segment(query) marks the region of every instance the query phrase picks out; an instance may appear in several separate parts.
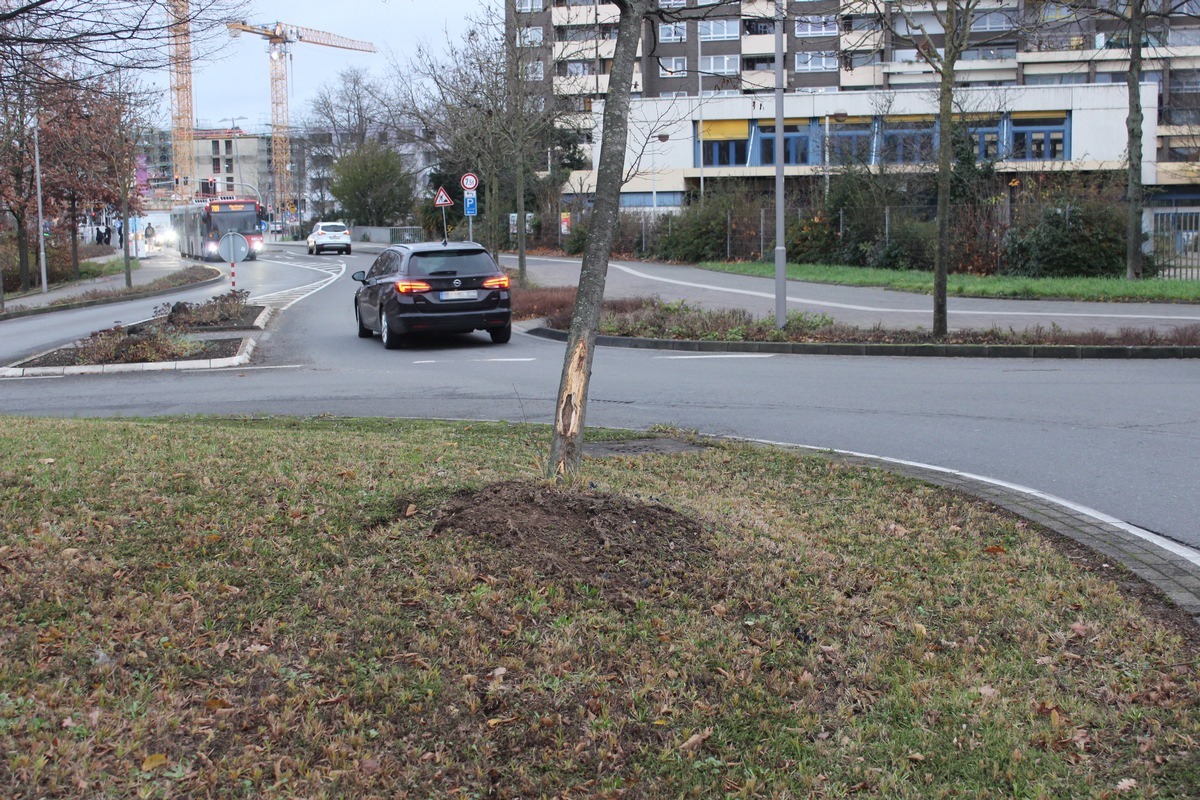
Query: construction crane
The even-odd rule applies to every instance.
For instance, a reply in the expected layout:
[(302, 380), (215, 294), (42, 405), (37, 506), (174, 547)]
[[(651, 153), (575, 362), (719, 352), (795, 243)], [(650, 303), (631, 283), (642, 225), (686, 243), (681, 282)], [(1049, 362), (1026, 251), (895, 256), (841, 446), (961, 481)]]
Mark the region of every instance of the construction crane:
[(181, 196), (195, 189), (194, 174), (195, 170), (193, 100), (189, 0), (169, 0), (169, 40), (168, 44), (171, 93), (172, 152), (173, 168), (176, 185), (175, 192)]
[(369, 42), (355, 40), (318, 30), (280, 22), (269, 25), (253, 25), (243, 22), (227, 24), (232, 37), (244, 32), (267, 38), (269, 45), (272, 109), (272, 169), (274, 173), (276, 220), (285, 212), (294, 210), (291, 183), (288, 176), (291, 160), (291, 148), (288, 105), (288, 80), (286, 59), (290, 54), (292, 43), (302, 42), (365, 52), (376, 52), (375, 46)]

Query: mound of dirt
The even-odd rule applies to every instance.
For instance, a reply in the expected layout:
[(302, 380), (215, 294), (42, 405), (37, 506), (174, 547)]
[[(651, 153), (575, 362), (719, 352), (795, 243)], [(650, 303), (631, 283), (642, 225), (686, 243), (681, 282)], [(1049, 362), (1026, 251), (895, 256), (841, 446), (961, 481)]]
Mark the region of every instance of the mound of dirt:
[(478, 491), (460, 492), (448, 500), (438, 512), (434, 532), (454, 532), (487, 540), (495, 549), (498, 562), (488, 562), (488, 572), (524, 566), (551, 579), (588, 584), (614, 596), (639, 596), (684, 584), (704, 566), (711, 552), (703, 526), (697, 521), (656, 502), (642, 502), (619, 496), (535, 483), (511, 481), (494, 484)]

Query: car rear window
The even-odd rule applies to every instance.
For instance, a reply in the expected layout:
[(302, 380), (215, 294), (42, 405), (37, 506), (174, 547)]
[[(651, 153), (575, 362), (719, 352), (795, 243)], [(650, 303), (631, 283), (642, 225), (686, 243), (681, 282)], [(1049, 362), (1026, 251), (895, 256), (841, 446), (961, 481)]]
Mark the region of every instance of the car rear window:
[(346, 227), (341, 224), (328, 224), (320, 226), (322, 230), (329, 233), (339, 233), (346, 232)]
[(416, 276), (428, 276), (436, 273), (471, 274), (489, 273), (497, 270), (494, 263), (486, 252), (478, 250), (461, 251), (452, 250), (413, 254), (409, 262), (409, 274)]

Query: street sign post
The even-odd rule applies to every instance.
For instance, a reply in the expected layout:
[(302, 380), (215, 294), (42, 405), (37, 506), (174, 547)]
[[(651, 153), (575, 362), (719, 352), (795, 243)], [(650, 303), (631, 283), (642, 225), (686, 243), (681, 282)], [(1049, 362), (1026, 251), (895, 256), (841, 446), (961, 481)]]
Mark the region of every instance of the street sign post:
[(464, 189), (464, 215), (467, 216), (468, 224), (468, 239), (474, 242), (473, 231), (473, 219), (477, 214), (477, 192), (473, 189)]
[(444, 237), (444, 241), (448, 239), (448, 225), (446, 217), (446, 208), (454, 205), (453, 201), (448, 194), (444, 187), (439, 186), (435, 195), (434, 206), (442, 209)]
[(222, 259), (230, 263), (231, 279), (231, 288), (236, 289), (235, 265), (239, 262), (245, 260), (250, 250), (248, 241), (242, 234), (235, 232), (228, 232), (222, 236), (218, 243), (218, 248)]

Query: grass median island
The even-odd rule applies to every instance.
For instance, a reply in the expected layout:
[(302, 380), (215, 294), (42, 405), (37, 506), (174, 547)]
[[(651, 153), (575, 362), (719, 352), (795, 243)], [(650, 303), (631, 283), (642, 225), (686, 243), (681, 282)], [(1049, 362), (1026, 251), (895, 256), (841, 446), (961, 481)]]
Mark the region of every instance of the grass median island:
[(0, 792), (5, 797), (703, 797), (1188, 797), (1200, 783), (1200, 686), (1194, 642), (1113, 581), (1121, 574), (1063, 556), (1025, 523), (937, 488), (816, 457), (723, 442), (687, 452), (588, 459), (584, 484), (552, 489), (539, 480), (547, 430), (506, 424), (327, 419), (70, 421), (12, 418), (0, 434)]
[[(951, 296), (1013, 299), (1066, 299), (1080, 301), (1181, 302), (1200, 303), (1200, 280), (1159, 279), (1151, 278), (1134, 281), (1117, 278), (1035, 278), (1016, 276), (949, 274), (947, 278), (947, 294)], [(933, 294), (933, 272), (911, 270), (893, 270), (852, 266), (800, 264), (790, 263), (786, 267), (788, 280), (852, 286), (877, 287), (929, 295)], [(696, 265), (702, 269), (761, 277), (775, 277), (775, 264), (763, 262), (707, 262)]]

